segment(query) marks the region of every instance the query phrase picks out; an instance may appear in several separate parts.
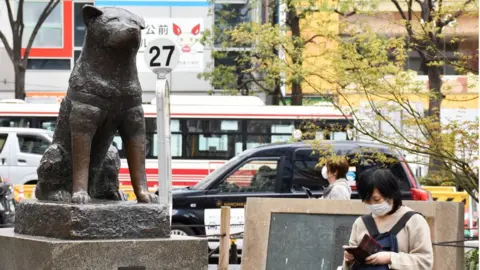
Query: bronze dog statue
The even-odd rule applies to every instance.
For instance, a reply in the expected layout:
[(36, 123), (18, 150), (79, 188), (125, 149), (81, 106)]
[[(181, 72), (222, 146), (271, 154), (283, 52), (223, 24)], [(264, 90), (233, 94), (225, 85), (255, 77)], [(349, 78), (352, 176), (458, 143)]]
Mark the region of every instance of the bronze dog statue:
[(71, 74), (67, 94), (62, 102), (52, 145), (45, 152), (37, 172), (39, 177), (35, 194), (38, 199), (82, 203), (88, 203), (91, 199), (122, 200), (118, 187), (118, 173), (120, 166), (120, 160), (116, 148), (111, 145), (114, 136), (118, 130), (124, 144), (133, 188), (138, 201), (146, 203), (158, 202), (157, 195), (148, 192), (145, 171), (145, 122), (142, 104), (142, 91), (138, 78), (136, 63), (136, 56), (140, 45), (141, 30), (145, 28), (145, 20), (126, 10), (118, 8), (97, 8), (86, 4), (81, 12), (87, 29), (82, 51)]

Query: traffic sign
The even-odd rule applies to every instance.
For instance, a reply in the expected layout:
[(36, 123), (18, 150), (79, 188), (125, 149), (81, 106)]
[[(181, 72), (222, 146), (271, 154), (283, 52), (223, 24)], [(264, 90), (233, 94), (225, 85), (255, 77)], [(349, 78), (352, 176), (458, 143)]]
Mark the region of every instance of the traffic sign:
[(149, 42), (144, 52), (144, 59), (147, 67), (155, 73), (163, 72), (168, 73), (172, 71), (177, 65), (179, 60), (179, 50), (174, 41), (166, 38), (159, 38)]

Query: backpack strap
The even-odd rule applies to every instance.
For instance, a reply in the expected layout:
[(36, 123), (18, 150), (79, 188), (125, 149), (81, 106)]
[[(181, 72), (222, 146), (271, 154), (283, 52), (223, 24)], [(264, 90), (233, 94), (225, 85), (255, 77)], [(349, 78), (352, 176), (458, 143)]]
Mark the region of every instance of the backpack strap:
[(362, 215), (362, 220), (364, 223), (367, 229), (370, 236), (374, 237), (380, 234), (377, 227), (372, 215), (364, 215), (363, 217)]
[(416, 214), (420, 214), (421, 215), (420, 213), (413, 211), (408, 211), (410, 212), (406, 212), (400, 219), (392, 228), (390, 231), (391, 234), (396, 235), (404, 228), (406, 224), (412, 216)]

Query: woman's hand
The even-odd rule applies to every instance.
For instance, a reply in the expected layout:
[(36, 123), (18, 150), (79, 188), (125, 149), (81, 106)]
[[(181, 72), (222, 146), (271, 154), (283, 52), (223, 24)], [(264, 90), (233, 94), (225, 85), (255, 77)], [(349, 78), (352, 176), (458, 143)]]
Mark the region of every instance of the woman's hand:
[(390, 252), (381, 252), (374, 254), (366, 258), (365, 263), (368, 264), (379, 265), (390, 264), (391, 262), (391, 257)]
[(344, 251), (344, 259), (347, 264), (349, 264), (353, 263), (354, 259), (353, 255), (349, 253), (346, 251)]

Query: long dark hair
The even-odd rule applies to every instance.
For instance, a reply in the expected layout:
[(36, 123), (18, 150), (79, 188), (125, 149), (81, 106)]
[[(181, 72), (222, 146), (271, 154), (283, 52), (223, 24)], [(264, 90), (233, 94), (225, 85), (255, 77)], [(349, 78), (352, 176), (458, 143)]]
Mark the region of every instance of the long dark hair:
[(396, 212), (402, 204), (402, 197), (397, 178), (395, 176), (389, 169), (379, 168), (372, 168), (362, 172), (356, 182), (356, 186), (362, 201), (368, 201), (371, 197), (375, 188), (377, 189), (384, 198), (393, 200), (393, 206), (391, 211), (386, 215), (390, 215)]

